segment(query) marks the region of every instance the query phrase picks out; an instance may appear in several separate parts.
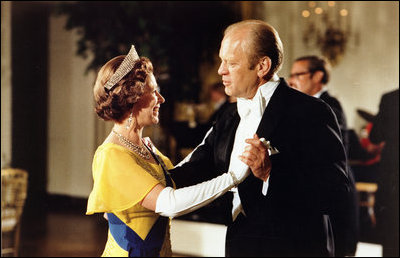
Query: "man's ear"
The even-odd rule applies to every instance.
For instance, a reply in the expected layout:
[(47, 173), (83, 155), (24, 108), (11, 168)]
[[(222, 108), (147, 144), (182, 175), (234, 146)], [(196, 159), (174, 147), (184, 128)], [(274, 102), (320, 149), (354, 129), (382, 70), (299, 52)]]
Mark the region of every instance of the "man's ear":
[(313, 73), (312, 80), (315, 81), (316, 83), (320, 83), (322, 81), (324, 74), (322, 71), (316, 71)]
[(270, 71), (272, 62), (270, 58), (266, 56), (261, 58), (257, 66), (258, 71), (257, 72), (258, 77), (260, 78), (264, 78), (268, 73)]

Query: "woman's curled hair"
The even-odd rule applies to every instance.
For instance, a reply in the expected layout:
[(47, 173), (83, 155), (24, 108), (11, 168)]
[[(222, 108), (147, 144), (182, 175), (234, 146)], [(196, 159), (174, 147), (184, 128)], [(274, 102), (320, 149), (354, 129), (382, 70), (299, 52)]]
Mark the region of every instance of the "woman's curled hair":
[(153, 73), (153, 67), (151, 62), (147, 57), (142, 57), (136, 61), (131, 71), (126, 75), (110, 90), (105, 89), (104, 86), (115, 72), (125, 58), (125, 54), (114, 58), (107, 62), (99, 71), (97, 77), (93, 90), (95, 103), (95, 111), (99, 117), (106, 121), (112, 120), (112, 121), (120, 123), (125, 119), (130, 112), (137, 101), (143, 94), (147, 80), (150, 74)]

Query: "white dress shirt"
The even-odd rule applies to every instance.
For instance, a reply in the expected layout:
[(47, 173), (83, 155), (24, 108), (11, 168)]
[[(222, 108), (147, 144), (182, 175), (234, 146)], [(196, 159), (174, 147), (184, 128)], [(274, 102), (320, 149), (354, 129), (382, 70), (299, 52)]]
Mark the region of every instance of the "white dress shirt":
[[(234, 143), (231, 155), (231, 160), (228, 171), (235, 170), (235, 164), (238, 159), (237, 157), (242, 154), (246, 145), (245, 139), (249, 138), (253, 138), (253, 136), (256, 132), (264, 112), (272, 95), (280, 82), (278, 75), (274, 74), (271, 80), (259, 87), (253, 99), (237, 98), (237, 104), (238, 112), (241, 119), (236, 132)], [(244, 214), (237, 188), (236, 187), (231, 189), (233, 193), (233, 203), (232, 216), (233, 222), (241, 211)], [(269, 178), (263, 184), (262, 194), (266, 195), (268, 187)]]
[(319, 98), (320, 98), (321, 95), (328, 90), (327, 87), (328, 86), (323, 86), (320, 91), (319, 91), (313, 95), (314, 97)]

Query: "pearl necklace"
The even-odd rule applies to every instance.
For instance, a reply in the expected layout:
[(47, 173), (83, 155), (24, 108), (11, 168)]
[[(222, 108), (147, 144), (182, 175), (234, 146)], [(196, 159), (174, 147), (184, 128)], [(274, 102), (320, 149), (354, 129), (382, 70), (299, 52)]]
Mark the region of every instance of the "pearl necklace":
[(131, 150), (137, 153), (141, 157), (147, 160), (149, 160), (151, 156), (147, 148), (146, 147), (137, 145), (133, 143), (119, 133), (115, 132), (117, 131), (112, 130), (113, 133), (118, 136), (118, 138), (120, 142)]

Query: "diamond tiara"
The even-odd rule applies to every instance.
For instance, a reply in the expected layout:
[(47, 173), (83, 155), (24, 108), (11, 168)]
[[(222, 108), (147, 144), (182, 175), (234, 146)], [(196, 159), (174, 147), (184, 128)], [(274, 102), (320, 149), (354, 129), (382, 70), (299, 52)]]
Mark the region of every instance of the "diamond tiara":
[(105, 84), (104, 86), (107, 90), (111, 90), (115, 85), (117, 83), (127, 74), (131, 71), (135, 63), (139, 58), (138, 54), (135, 49), (134, 45), (132, 45), (130, 50), (116, 71), (111, 77)]

